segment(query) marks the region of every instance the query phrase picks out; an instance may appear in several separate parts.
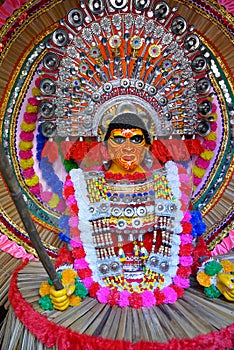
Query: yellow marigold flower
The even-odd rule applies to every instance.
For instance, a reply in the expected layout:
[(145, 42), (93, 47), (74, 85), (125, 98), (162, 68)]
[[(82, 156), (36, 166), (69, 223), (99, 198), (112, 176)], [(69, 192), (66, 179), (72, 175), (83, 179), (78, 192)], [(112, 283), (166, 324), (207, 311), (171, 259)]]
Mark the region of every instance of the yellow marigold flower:
[(209, 117), (213, 117), (213, 121), (217, 121), (217, 114), (215, 113), (213, 113), (209, 115)]
[(200, 154), (200, 157), (204, 159), (205, 160), (211, 160), (213, 158), (214, 154), (213, 152), (209, 150), (206, 150)]
[(198, 276), (196, 277), (199, 284), (205, 287), (210, 287), (211, 285), (211, 280), (212, 276), (208, 276), (205, 272), (200, 272), (196, 275)]
[(72, 269), (67, 269), (62, 272), (62, 283), (63, 285), (67, 285), (69, 283), (74, 281), (77, 276), (77, 273)]
[(50, 294), (50, 287), (51, 287), (48, 282), (42, 282), (39, 289), (39, 293), (42, 298), (44, 296)]
[(53, 195), (52, 197), (48, 202), (49, 206), (52, 208), (56, 208), (59, 202), (59, 200), (60, 200), (58, 195)]
[(40, 89), (35, 87), (32, 89), (32, 95), (35, 96), (41, 95)]
[(27, 186), (32, 187), (38, 184), (39, 182), (39, 178), (35, 173), (31, 178), (25, 179), (25, 184), (26, 182)]
[(200, 167), (195, 166), (194, 165), (193, 170), (194, 176), (195, 174), (198, 178), (202, 178), (205, 174), (206, 170), (205, 169), (201, 169)]
[(70, 306), (78, 306), (80, 303), (82, 299), (78, 296), (72, 295), (69, 299), (70, 302)]
[(217, 136), (216, 132), (213, 132), (209, 133), (206, 137), (205, 135), (204, 139), (209, 140), (216, 140), (217, 138)]
[(26, 169), (31, 168), (34, 164), (34, 159), (32, 158), (28, 158), (30, 159), (21, 159), (20, 161), (20, 165), (22, 169)]
[(21, 130), (22, 130), (26, 132), (31, 132), (35, 130), (36, 126), (36, 125), (35, 123), (31, 123), (29, 124), (24, 121), (23, 121), (20, 126)]
[(229, 260), (222, 260), (224, 261), (219, 261), (219, 262), (223, 267), (224, 271), (223, 272), (225, 273), (234, 272), (234, 264)]
[(38, 109), (38, 107), (36, 106), (30, 105), (32, 104), (27, 104), (26, 107), (26, 112), (31, 113), (37, 113)]
[(33, 143), (30, 141), (20, 141), (19, 144), (20, 151), (21, 150), (25, 151), (33, 148)]

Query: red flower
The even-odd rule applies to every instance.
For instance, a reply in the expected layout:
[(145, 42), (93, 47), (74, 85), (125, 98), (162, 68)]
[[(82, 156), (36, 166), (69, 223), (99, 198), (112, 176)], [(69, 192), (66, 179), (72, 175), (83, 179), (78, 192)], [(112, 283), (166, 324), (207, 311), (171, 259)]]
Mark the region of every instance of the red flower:
[(92, 276), (92, 272), (89, 268), (85, 268), (85, 269), (78, 270), (77, 273), (80, 278), (80, 279), (84, 279)]
[(110, 292), (108, 298), (108, 303), (112, 306), (117, 305), (119, 298), (120, 295), (118, 290), (117, 289), (117, 288), (110, 290)]
[(190, 155), (197, 155), (201, 154), (204, 150), (203, 146), (201, 145), (200, 140), (196, 139), (189, 139), (184, 141), (188, 150), (189, 150)]
[(72, 204), (70, 208), (73, 215), (75, 214), (75, 216), (79, 216), (78, 215), (79, 210), (77, 204)]
[(134, 291), (131, 295), (130, 293), (129, 300), (130, 306), (136, 308), (141, 308), (143, 305), (142, 301), (142, 297), (139, 293), (135, 292)]
[(181, 224), (183, 229), (183, 233), (186, 234), (190, 234), (192, 231), (192, 224), (190, 223), (182, 222)]
[(61, 248), (58, 253), (58, 256), (55, 261), (55, 268), (56, 268), (65, 263), (69, 263), (73, 264), (74, 260), (72, 256), (72, 254), (65, 246)]
[(97, 293), (100, 288), (100, 286), (98, 282), (93, 282), (89, 289), (89, 293), (90, 297), (91, 297), (95, 298)]
[(190, 276), (191, 272), (191, 267), (184, 266), (180, 266), (177, 271), (177, 275), (184, 278), (188, 278)]
[(192, 254), (193, 250), (193, 246), (190, 244), (186, 244), (180, 247), (180, 255), (183, 256), (190, 256)]
[(177, 294), (179, 299), (180, 298), (184, 295), (184, 289), (178, 286), (174, 285), (170, 285), (171, 289), (172, 287)]
[(75, 191), (73, 186), (68, 186), (64, 188), (63, 194), (66, 199), (71, 195), (72, 195), (76, 192)]
[(73, 258), (78, 259), (83, 258), (87, 255), (86, 254), (83, 248), (79, 247), (78, 248), (74, 248), (72, 252), (72, 254)]
[(66, 159), (67, 159), (71, 158), (75, 160), (82, 161), (85, 156), (88, 152), (88, 142), (86, 141), (82, 141), (80, 142), (74, 142), (72, 145), (72, 146), (69, 151), (69, 157), (68, 154)]
[(170, 160), (172, 160), (172, 157), (165, 144), (163, 140), (154, 140), (152, 145), (152, 149), (151, 150), (155, 158), (164, 163)]
[(73, 228), (72, 226), (70, 229), (70, 233), (72, 237), (75, 237), (80, 236), (80, 230), (76, 227)]
[(165, 295), (158, 289), (155, 289), (154, 291), (154, 295), (156, 300), (156, 305), (159, 305), (163, 303), (165, 299)]

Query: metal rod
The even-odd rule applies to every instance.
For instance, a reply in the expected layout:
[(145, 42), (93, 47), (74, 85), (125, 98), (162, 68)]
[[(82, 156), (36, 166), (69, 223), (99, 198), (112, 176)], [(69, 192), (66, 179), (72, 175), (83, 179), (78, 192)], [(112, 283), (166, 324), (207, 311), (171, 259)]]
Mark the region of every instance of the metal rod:
[(50, 278), (53, 283), (56, 290), (63, 289), (63, 286), (45, 249), (42, 243), (35, 225), (30, 215), (26, 204), (24, 200), (22, 192), (13, 172), (11, 165), (7, 156), (1, 144), (0, 145), (0, 171), (4, 180), (8, 187), (13, 200), (20, 216), (24, 226), (37, 253), (42, 263)]

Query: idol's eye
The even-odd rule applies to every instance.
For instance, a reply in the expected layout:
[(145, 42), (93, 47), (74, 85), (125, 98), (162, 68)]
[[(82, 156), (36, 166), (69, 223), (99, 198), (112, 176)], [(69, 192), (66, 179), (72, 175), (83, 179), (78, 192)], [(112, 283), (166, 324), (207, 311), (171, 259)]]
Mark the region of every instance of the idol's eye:
[(143, 135), (135, 135), (130, 138), (130, 139), (132, 143), (136, 144), (140, 144), (144, 139)]
[(126, 138), (122, 136), (115, 136), (111, 139), (117, 144), (123, 144), (126, 140)]

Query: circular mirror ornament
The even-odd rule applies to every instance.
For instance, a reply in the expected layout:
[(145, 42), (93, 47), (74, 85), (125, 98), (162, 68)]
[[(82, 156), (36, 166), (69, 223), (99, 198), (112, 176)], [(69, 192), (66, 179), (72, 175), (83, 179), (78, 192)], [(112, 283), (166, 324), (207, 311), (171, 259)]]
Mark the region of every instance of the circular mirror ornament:
[(103, 274), (105, 275), (106, 274), (109, 272), (109, 266), (106, 264), (101, 264), (99, 267), (99, 271)]
[(181, 35), (185, 32), (187, 28), (187, 24), (186, 20), (182, 17), (180, 16), (178, 16), (174, 18), (171, 23), (171, 31), (176, 35)]
[(41, 102), (38, 108), (39, 112), (43, 118), (44, 118), (48, 119), (52, 117), (54, 113), (54, 105), (52, 103), (48, 102)]
[(100, 14), (104, 11), (105, 7), (105, 1), (103, 0), (90, 0), (88, 4), (90, 10), (95, 14)]
[(61, 28), (58, 29), (53, 32), (52, 36), (52, 40), (55, 45), (61, 47), (67, 45), (69, 37), (67, 31)]
[(76, 28), (82, 26), (82, 25), (84, 21), (84, 16), (83, 12), (79, 9), (73, 8), (75, 9), (70, 10), (68, 13), (67, 17), (68, 21), (72, 26)]
[(126, 8), (126, 6), (128, 2), (128, 0), (110, 0), (110, 3), (113, 8), (118, 9), (123, 9), (125, 6)]
[(211, 129), (210, 123), (207, 120), (203, 119), (201, 120), (200, 120), (196, 128), (197, 133), (201, 136), (203, 137), (208, 135), (210, 133)]
[(205, 70), (207, 66), (207, 62), (205, 58), (206, 57), (204, 57), (200, 55), (196, 56), (192, 61), (191, 66), (193, 71), (197, 72), (201, 72)]
[(135, 8), (139, 11), (144, 11), (148, 8), (150, 4), (150, 0), (134, 0), (133, 3)]
[(56, 125), (54, 123), (50, 122), (46, 122), (42, 124), (42, 128), (41, 129), (43, 136), (47, 137), (48, 138), (53, 138), (56, 134)]
[(43, 64), (46, 69), (50, 71), (53, 71), (59, 68), (60, 62), (59, 58), (57, 54), (53, 52), (47, 52), (43, 59)]
[(168, 271), (169, 269), (169, 263), (166, 261), (162, 261), (159, 266), (159, 267), (162, 273), (163, 272), (164, 273)]
[(159, 259), (155, 256), (151, 256), (153, 257), (150, 257), (149, 262), (152, 267), (157, 267), (159, 263)]
[(205, 78), (200, 78), (196, 83), (196, 90), (198, 94), (203, 95), (208, 94), (209, 90), (210, 92), (211, 85), (210, 80), (208, 78), (204, 77)]
[(196, 51), (198, 48), (200, 44), (200, 41), (197, 35), (195, 34), (191, 34), (187, 36), (184, 41), (184, 45), (185, 49), (189, 51), (190, 52)]
[(205, 117), (206, 116), (212, 112), (212, 103), (208, 100), (203, 100), (203, 101), (199, 103), (198, 108), (198, 112), (201, 116)]
[(55, 93), (56, 89), (55, 83), (52, 79), (48, 78), (47, 78), (40, 80), (39, 88), (43, 95), (53, 95)]
[(170, 13), (170, 9), (169, 5), (165, 2), (164, 1), (161, 1), (157, 2), (154, 10), (154, 14), (155, 18), (161, 20), (161, 19), (165, 19), (169, 14)]

